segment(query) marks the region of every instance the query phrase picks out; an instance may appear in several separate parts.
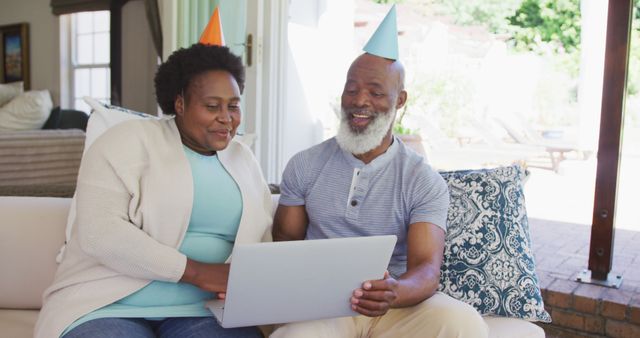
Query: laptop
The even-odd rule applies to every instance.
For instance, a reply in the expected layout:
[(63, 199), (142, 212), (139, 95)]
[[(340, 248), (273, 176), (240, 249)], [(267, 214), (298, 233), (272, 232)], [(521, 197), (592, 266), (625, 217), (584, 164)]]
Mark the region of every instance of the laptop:
[(364, 281), (382, 278), (386, 270), (397, 239), (395, 235), (313, 240), (243, 244), (239, 244), (234, 247), (225, 300), (214, 300), (207, 302), (207, 306), (213, 313), (222, 327), (227, 328), (292, 322), (358, 315), (351, 308), (350, 299), (354, 290), (360, 287)]

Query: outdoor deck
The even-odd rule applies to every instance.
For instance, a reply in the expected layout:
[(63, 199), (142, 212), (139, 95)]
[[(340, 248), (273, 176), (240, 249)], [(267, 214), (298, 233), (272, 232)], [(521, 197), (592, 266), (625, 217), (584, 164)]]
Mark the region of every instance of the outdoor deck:
[(534, 253), (546, 308), (552, 316), (554, 322), (550, 325), (543, 325), (548, 337), (640, 337), (640, 232), (616, 229), (612, 273), (624, 276), (620, 290), (574, 282), (577, 273), (587, 268), (589, 251), (590, 227), (583, 225), (565, 223), (529, 218)]

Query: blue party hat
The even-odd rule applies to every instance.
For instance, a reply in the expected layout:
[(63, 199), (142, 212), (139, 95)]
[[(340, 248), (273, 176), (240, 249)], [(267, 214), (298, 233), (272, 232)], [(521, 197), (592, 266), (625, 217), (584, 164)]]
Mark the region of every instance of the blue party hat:
[(376, 30), (363, 49), (366, 53), (393, 60), (398, 60), (399, 56), (398, 49), (397, 30), (396, 9), (396, 5), (394, 4)]

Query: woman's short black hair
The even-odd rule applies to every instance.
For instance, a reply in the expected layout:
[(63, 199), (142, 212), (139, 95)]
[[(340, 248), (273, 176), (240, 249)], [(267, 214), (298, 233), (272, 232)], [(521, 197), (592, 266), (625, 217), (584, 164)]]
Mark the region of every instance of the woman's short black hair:
[(165, 62), (159, 66), (154, 79), (157, 101), (164, 114), (175, 115), (174, 101), (180, 94), (185, 92), (193, 79), (197, 76), (205, 72), (213, 70), (221, 70), (229, 72), (235, 79), (242, 93), (244, 88), (245, 73), (241, 58), (231, 53), (228, 47), (208, 45), (197, 43), (187, 48), (183, 48), (176, 51)]

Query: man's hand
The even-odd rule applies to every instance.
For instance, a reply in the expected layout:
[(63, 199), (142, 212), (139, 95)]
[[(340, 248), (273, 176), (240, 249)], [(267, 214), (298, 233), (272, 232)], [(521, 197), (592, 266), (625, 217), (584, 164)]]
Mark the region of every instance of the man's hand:
[(368, 316), (382, 316), (391, 308), (401, 308), (415, 305), (432, 296), (437, 291), (440, 275), (440, 268), (443, 258), (445, 233), (443, 229), (431, 223), (415, 223), (410, 225), (407, 240), (407, 271), (396, 280), (386, 272), (383, 279), (364, 282), (361, 288), (354, 291), (351, 299), (352, 309), (360, 314)]
[(206, 291), (218, 293), (218, 298), (222, 299), (226, 296), (226, 292), (230, 266), (230, 264), (211, 264), (199, 262), (194, 260), (188, 259), (185, 271), (180, 281), (192, 284)]
[(371, 317), (375, 317), (384, 315), (391, 308), (393, 303), (398, 296), (398, 281), (390, 276), (388, 272), (385, 272), (383, 279), (379, 280), (366, 281), (362, 284), (362, 288), (356, 289), (351, 298), (351, 306), (353, 310), (363, 315)]

